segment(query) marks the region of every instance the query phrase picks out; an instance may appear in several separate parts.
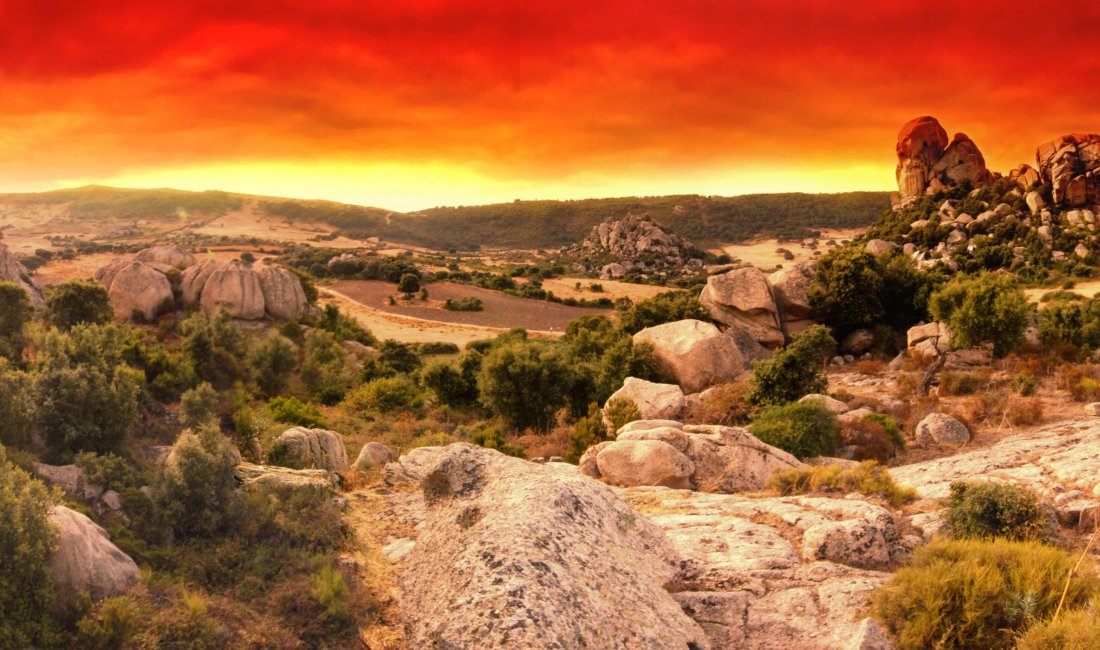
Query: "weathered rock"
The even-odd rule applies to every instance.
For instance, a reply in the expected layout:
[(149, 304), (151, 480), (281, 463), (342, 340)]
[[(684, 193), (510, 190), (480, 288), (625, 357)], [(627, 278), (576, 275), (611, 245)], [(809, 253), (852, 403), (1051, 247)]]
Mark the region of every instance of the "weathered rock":
[(401, 608), (407, 617), (407, 640), (410, 647), (462, 648), (485, 647), (545, 648), (703, 648), (708, 646), (702, 630), (662, 587), (674, 577), (679, 558), (657, 528), (625, 506), (611, 490), (559, 464), (536, 465), (467, 444), (450, 445), (421, 482), (428, 514), (401, 576)]
[(1052, 197), (1055, 203), (1076, 207), (1100, 202), (1100, 135), (1075, 133), (1067, 135), (1039, 146), (1036, 155), (1039, 172), (1044, 181), (1051, 183), (1053, 190)]
[(146, 263), (164, 270), (171, 268), (184, 269), (196, 264), (195, 258), (192, 254), (174, 246), (154, 246), (140, 251), (134, 256), (134, 260)]
[(647, 217), (629, 215), (623, 218), (608, 219), (591, 230), (589, 234), (582, 242), (567, 251), (574, 256), (601, 261), (611, 257), (616, 261), (603, 265), (600, 270), (601, 279), (610, 279), (620, 277), (630, 271), (637, 270), (647, 273), (664, 273), (681, 270), (686, 266), (702, 267), (701, 260), (693, 258), (694, 252), (693, 246), (678, 236), (665, 231), (661, 226)]
[(872, 239), (867, 242), (865, 246), (865, 250), (873, 255), (878, 256), (887, 254), (897, 248), (897, 245), (891, 242), (879, 239)]
[(722, 334), (714, 325), (696, 320), (684, 320), (647, 328), (635, 334), (633, 338), (635, 344), (648, 343), (653, 346), (655, 359), (662, 368), (671, 374), (686, 393), (698, 392), (710, 386), (728, 382), (737, 379), (745, 374), (744, 366), (737, 347), (732, 339)]
[(945, 324), (934, 322), (912, 327), (907, 331), (907, 348), (927, 355), (936, 356), (948, 352), (950, 348), (951, 333)]
[(613, 441), (602, 441), (588, 448), (581, 457), (578, 462), (578, 469), (584, 475), (599, 479), (601, 475), (598, 467), (597, 460), (598, 454)]
[(296, 469), (267, 465), (257, 465), (241, 461), (235, 468), (235, 478), (242, 486), (247, 487), (305, 489), (313, 489), (330, 490), (338, 484), (338, 477), (334, 473), (320, 469)]
[(11, 253), (5, 244), (0, 243), (0, 282), (12, 282), (22, 287), (27, 293), (28, 297), (35, 308), (41, 308), (45, 306), (45, 301), (43, 292), (34, 281), (27, 270), (19, 261), (15, 254)]
[(308, 302), (300, 280), (296, 275), (285, 269), (269, 266), (265, 266), (258, 271), (258, 275), (266, 313), (270, 317), (277, 320), (294, 320), (300, 318), (305, 314), (308, 307)]
[(818, 394), (808, 394), (798, 400), (800, 402), (819, 401), (831, 412), (838, 415), (848, 412), (850, 410), (848, 405), (844, 402), (826, 395)]
[(213, 273), (221, 264), (217, 260), (207, 259), (200, 264), (189, 267), (182, 272), (180, 280), (181, 299), (184, 306), (189, 307), (198, 304), (207, 281)]
[(1022, 164), (1010, 171), (1009, 178), (1017, 183), (1021, 190), (1028, 191), (1040, 178), (1038, 171), (1027, 164)]
[(927, 115), (912, 120), (903, 125), (899, 133), (896, 149), (898, 160), (896, 175), (899, 192), (902, 198), (922, 196), (933, 177), (932, 169), (948, 144), (947, 133), (935, 118)]
[(1025, 201), (1032, 215), (1039, 215), (1047, 206), (1045, 201), (1039, 193), (1035, 191), (1030, 191), (1025, 197)]
[(58, 504), (51, 509), (49, 519), (58, 531), (57, 547), (51, 559), (51, 570), (56, 594), (63, 603), (71, 601), (84, 593), (97, 600), (119, 594), (140, 580), (140, 570), (133, 560), (112, 543), (106, 531), (87, 517)]
[(628, 377), (621, 388), (610, 397), (608, 402), (615, 399), (626, 399), (636, 404), (642, 420), (663, 419), (672, 419), (680, 417), (684, 411), (685, 401), (683, 391), (676, 385), (654, 383), (632, 377)]
[(690, 488), (691, 484), (690, 476), (695, 472), (694, 464), (682, 453), (666, 442), (658, 440), (616, 440), (601, 450), (595, 459), (602, 479), (614, 485), (626, 486), (647, 485), (656, 485), (675, 488)]
[(957, 133), (933, 166), (932, 174), (948, 187), (968, 183), (975, 186), (991, 182), (993, 178), (985, 164), (984, 158), (976, 145), (969, 137), (962, 133)]
[(204, 311), (212, 313), (224, 308), (231, 317), (246, 320), (258, 320), (265, 316), (265, 303), (258, 274), (238, 259), (227, 262), (220, 263), (211, 272), (202, 289), (200, 303)]
[(932, 444), (955, 447), (963, 445), (970, 440), (970, 432), (962, 422), (948, 415), (941, 413), (929, 413), (917, 426), (915, 430), (916, 443), (924, 445)]
[[(732, 340), (736, 346), (742, 362), (742, 366), (747, 372), (751, 372), (754, 362), (770, 358), (774, 355), (772, 350), (763, 346), (747, 331), (739, 327), (730, 327), (723, 333)], [(789, 324), (796, 327), (795, 323), (800, 323), (804, 321), (792, 322), (783, 324), (785, 328)]]
[(368, 442), (362, 448), (354, 464), (354, 468), (362, 471), (368, 469), (376, 467), (380, 467), (394, 460), (396, 455), (385, 445), (379, 442)]
[(610, 263), (601, 267), (599, 274), (601, 280), (607, 280), (619, 278), (626, 274), (626, 269), (622, 264), (616, 263)]
[(709, 311), (712, 319), (727, 326), (736, 326), (745, 329), (761, 344), (773, 348), (783, 345), (785, 338), (782, 331), (777, 306), (766, 276), (753, 266), (709, 277), (700, 295), (700, 301)]
[(865, 618), (860, 624), (851, 642), (846, 646), (844, 650), (895, 650), (895, 646), (879, 623), (874, 618)]
[(138, 261), (131, 261), (106, 273), (104, 277), (110, 279), (110, 284), (106, 285), (115, 317), (121, 320), (137, 319), (151, 321), (172, 309), (174, 300), (171, 286), (165, 275), (151, 265)]
[(40, 463), (35, 463), (33, 467), (35, 474), (50, 484), (57, 485), (67, 495), (75, 499), (86, 502), (93, 501), (101, 497), (104, 492), (104, 487), (90, 482), (83, 469), (75, 465), (69, 465), (57, 466)]
[(848, 333), (841, 341), (840, 348), (842, 352), (855, 355), (861, 355), (873, 349), (875, 342), (875, 338), (874, 333), (870, 330), (865, 328), (861, 328)]
[(349, 469), (346, 452), (341, 436), (334, 432), (321, 429), (311, 429), (303, 427), (295, 427), (280, 434), (273, 443), (269, 457), (275, 464), (296, 469), (320, 469), (333, 472), (343, 472)]

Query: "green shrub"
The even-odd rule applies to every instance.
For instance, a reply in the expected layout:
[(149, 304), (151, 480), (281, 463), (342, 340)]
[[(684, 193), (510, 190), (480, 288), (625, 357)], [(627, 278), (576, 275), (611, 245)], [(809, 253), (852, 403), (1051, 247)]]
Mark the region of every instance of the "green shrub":
[(466, 373), (458, 365), (444, 361), (436, 361), (425, 368), (420, 375), (420, 380), (423, 386), (434, 393), (441, 403), (453, 406), (459, 406), (471, 404), (477, 400), (478, 392), (475, 372)]
[(49, 612), (54, 597), (50, 571), (50, 559), (55, 547), (57, 534), (47, 518), (55, 497), (42, 482), (8, 462), (4, 449), (0, 446), (0, 523), (0, 556), (3, 566), (0, 572), (0, 606), (4, 614), (0, 618), (0, 647), (11, 648), (52, 645), (54, 631)]
[(1012, 484), (987, 481), (977, 482), (966, 482), (958, 481), (951, 484), (944, 515), (944, 520), (951, 535), (956, 538), (1003, 538), (1016, 540), (1047, 539), (1052, 536), (1054, 523), (1049, 509), (1041, 503), (1036, 493), (1030, 489)]
[(1005, 273), (987, 273), (973, 278), (962, 276), (954, 279), (931, 296), (929, 307), (931, 314), (937, 321), (945, 322), (952, 331), (952, 344), (964, 348), (975, 347), (984, 343), (991, 343), (996, 356), (1002, 356), (1021, 346), (1032, 307), (1013, 277)]
[(266, 407), (277, 422), (292, 424), (313, 428), (324, 428), (328, 426), (324, 417), (316, 405), (303, 402), (296, 397), (278, 397), (271, 400)]
[(494, 347), (482, 361), (478, 384), (482, 402), (498, 414), (514, 429), (521, 430), (529, 427), (541, 432), (549, 431), (556, 414), (567, 402), (567, 390), (571, 382), (570, 372), (559, 352), (548, 344), (517, 342)]
[(109, 490), (121, 491), (129, 487), (138, 487), (140, 483), (138, 473), (121, 457), (113, 453), (99, 454), (92, 452), (83, 452), (76, 455), (74, 459), (74, 464), (83, 469), (89, 482)]
[(141, 373), (132, 369), (120, 367), (111, 372), (105, 372), (94, 366), (82, 364), (70, 368), (60, 364), (51, 364), (36, 373), (34, 384), (35, 415), (38, 427), (43, 431), (52, 450), (63, 455), (84, 450), (103, 452), (118, 450), (131, 433), (137, 417), (137, 399), (142, 380)]
[(763, 442), (784, 450), (800, 458), (831, 455), (836, 448), (839, 429), (836, 416), (819, 402), (808, 401), (769, 407), (762, 410), (754, 417), (749, 427), (749, 431)]
[(865, 461), (853, 468), (845, 468), (838, 465), (826, 465), (786, 470), (774, 473), (769, 479), (766, 486), (785, 495), (809, 493), (813, 492), (846, 494), (854, 492), (883, 499), (896, 508), (916, 499), (916, 490), (902, 487), (896, 484), (885, 467), (874, 461)]
[(636, 404), (631, 400), (624, 398), (615, 398), (608, 401), (605, 407), (605, 413), (610, 423), (609, 435), (614, 435), (620, 429), (627, 424), (641, 419), (641, 414)]
[(824, 372), (824, 357), (835, 348), (836, 343), (825, 326), (815, 325), (802, 332), (790, 345), (776, 352), (772, 358), (756, 362), (753, 371), (753, 385), (747, 399), (750, 404), (759, 406), (778, 405), (796, 400), (807, 394), (824, 392), (827, 387), (827, 378)]
[(216, 416), (215, 411), (218, 405), (219, 397), (217, 392), (208, 382), (203, 382), (194, 388), (186, 391), (180, 397), (180, 420), (185, 429), (196, 429), (206, 424), (216, 422)]
[(947, 396), (971, 395), (978, 391), (988, 382), (990, 374), (988, 369), (969, 371), (947, 371), (942, 374), (940, 380), (940, 394)]
[(709, 313), (701, 304), (696, 294), (684, 291), (671, 291), (649, 298), (620, 311), (619, 316), (619, 326), (625, 332), (633, 334), (646, 328), (665, 323), (688, 319), (709, 321)]
[(251, 369), (253, 378), (262, 391), (267, 395), (275, 395), (285, 388), (292, 372), (296, 368), (298, 360), (297, 353), (294, 346), (287, 340), (279, 334), (272, 333), (259, 345), (253, 348), (248, 357), (248, 363)]
[(447, 299), (444, 303), (444, 309), (452, 311), (475, 312), (483, 311), (484, 307), (482, 300), (475, 297), (468, 297), (457, 299)]
[(178, 533), (185, 536), (209, 536), (224, 530), (228, 523), (235, 504), (235, 485), (234, 471), (239, 458), (237, 450), (214, 426), (206, 426), (195, 432), (188, 430), (180, 434), (169, 457), (164, 463), (154, 485), (155, 501), (166, 522)]
[(13, 369), (6, 359), (0, 358), (0, 393), (3, 397), (0, 401), (0, 444), (13, 445), (23, 445), (29, 441), (33, 422), (34, 401), (32, 376), (28, 373)]
[(331, 628), (336, 634), (354, 629), (354, 619), (352, 615), (349, 590), (342, 574), (327, 564), (312, 577), (313, 587), (311, 591), (311, 595), (321, 607), (325, 618), (325, 626)]
[(415, 352), (419, 355), (448, 355), (457, 354), (461, 351), (457, 344), (453, 343), (438, 341), (432, 342), (424, 342), (413, 345)]
[(327, 331), (315, 329), (309, 332), (306, 337), (304, 360), (301, 367), (302, 380), (311, 395), (325, 405), (332, 405), (341, 401), (355, 383), (355, 371), (343, 348), (333, 335)]
[(1048, 619), (1032, 625), (1020, 638), (1016, 646), (1016, 650), (1096, 650), (1100, 637), (1100, 603), (1094, 599), (1084, 608), (1071, 611), (1062, 611), (1057, 619)]
[(728, 426), (739, 426), (747, 423), (751, 414), (751, 408), (747, 401), (747, 397), (751, 389), (751, 384), (744, 381), (722, 384), (711, 388), (706, 391), (706, 398), (695, 401), (686, 414), (684, 420), (699, 424), (716, 424)]
[[(567, 449), (564, 455), (565, 460), (572, 463), (577, 463), (588, 448), (596, 444), (610, 439), (608, 428), (604, 421), (602, 412), (597, 403), (592, 402), (589, 406), (587, 416), (578, 419), (569, 435)], [(632, 406), (633, 402), (627, 402)]]
[(73, 280), (58, 284), (47, 292), (46, 307), (46, 318), (48, 322), (62, 330), (67, 330), (79, 324), (102, 324), (110, 322), (114, 315), (111, 307), (107, 289), (100, 284), (90, 280)]
[(24, 345), (24, 324), (31, 318), (32, 306), (26, 291), (23, 287), (13, 282), (0, 282), (0, 357), (4, 357), (16, 363), (20, 363), (22, 359), (22, 352)]
[[(1077, 559), (1065, 551), (1033, 542), (1017, 542), (999, 539), (990, 541), (941, 539), (917, 549), (910, 565), (898, 571), (873, 597), (873, 612), (893, 636), (900, 650), (925, 650), (929, 648), (949, 648), (981, 650), (1006, 650), (1014, 646), (1017, 635), (1034, 621), (1050, 616), (1056, 607), (1067, 578)], [(1071, 581), (1065, 604), (1070, 608), (1082, 607), (1100, 588), (1100, 580), (1091, 566), (1087, 566)]]
[(1011, 380), (1012, 388), (1022, 396), (1033, 396), (1038, 386), (1038, 380), (1034, 375), (1020, 372), (1014, 375)]
[(78, 622), (76, 640), (79, 647), (91, 650), (107, 650), (128, 647), (136, 630), (140, 627), (142, 613), (133, 599), (126, 595), (105, 599), (97, 608), (96, 613), (84, 617)]
[(222, 390), (228, 389), (243, 377), (246, 366), (244, 362), (247, 356), (247, 340), (233, 323), (226, 310), (219, 310), (215, 315), (208, 315), (202, 311), (195, 312), (180, 324), (180, 332), (183, 338), (182, 348), (199, 378)]
[(499, 428), (484, 423), (480, 423), (473, 427), (459, 427), (455, 434), (467, 436), (472, 443), (489, 449), (493, 449), (510, 456), (521, 458), (526, 457), (523, 449), (509, 444)]
[(360, 414), (381, 413), (386, 413), (398, 411), (417, 411), (423, 406), (423, 396), (418, 386), (409, 379), (402, 377), (393, 377), (372, 380), (364, 384), (353, 391), (347, 396), (345, 403)]

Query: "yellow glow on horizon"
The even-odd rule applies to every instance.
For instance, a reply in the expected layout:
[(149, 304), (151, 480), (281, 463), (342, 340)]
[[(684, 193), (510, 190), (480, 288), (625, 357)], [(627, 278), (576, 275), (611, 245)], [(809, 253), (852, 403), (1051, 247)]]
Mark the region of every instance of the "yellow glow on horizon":
[(91, 183), (126, 188), (168, 188), (198, 191), (213, 190), (302, 199), (320, 199), (407, 212), (439, 206), (476, 205), (520, 200), (571, 199), (688, 194), (731, 196), (743, 194), (788, 192), (829, 193), (848, 191), (893, 189), (893, 171), (872, 165), (820, 168), (798, 168), (734, 167), (700, 170), (626, 170), (613, 176), (585, 172), (550, 178), (491, 178), (468, 167), (439, 163), (410, 164), (406, 163), (361, 164), (338, 162), (310, 164), (271, 162), (200, 166), (142, 172), (97, 179), (85, 178), (59, 182), (58, 187), (72, 187)]

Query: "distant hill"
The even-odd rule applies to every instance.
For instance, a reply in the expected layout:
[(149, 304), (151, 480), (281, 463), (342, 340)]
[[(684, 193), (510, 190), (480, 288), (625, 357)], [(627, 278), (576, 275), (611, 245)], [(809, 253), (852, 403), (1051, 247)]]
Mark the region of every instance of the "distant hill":
[(331, 202), (253, 196), (216, 191), (136, 190), (92, 186), (41, 193), (0, 195), (0, 202), (11, 205), (68, 204), (68, 212), (73, 218), (167, 220), (187, 214), (217, 216), (254, 200), (259, 212), (295, 222), (325, 224), (355, 238), (380, 237), (385, 240), (440, 249), (507, 248), (555, 248), (581, 241), (599, 222), (632, 214), (648, 217), (670, 231), (702, 245), (739, 242), (760, 237), (798, 239), (817, 228), (848, 228), (869, 226), (890, 205), (887, 192), (855, 192), (832, 194), (783, 193), (720, 197), (689, 195), (595, 199), (564, 201), (525, 201), (479, 206), (441, 207), (409, 213)]

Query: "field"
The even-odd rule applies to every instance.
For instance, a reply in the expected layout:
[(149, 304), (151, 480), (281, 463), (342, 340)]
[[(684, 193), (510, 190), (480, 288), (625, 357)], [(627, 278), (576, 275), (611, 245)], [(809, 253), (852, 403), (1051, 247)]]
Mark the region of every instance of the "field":
[[(613, 301), (624, 297), (636, 302), (650, 298), (662, 293), (673, 290), (667, 287), (631, 283), (612, 280), (596, 280), (589, 278), (583, 278), (562, 277), (543, 280), (542, 285), (543, 289), (553, 292), (556, 297), (596, 300), (600, 298), (608, 298)], [(603, 291), (594, 291), (589, 288), (593, 283), (602, 286)], [(581, 282), (581, 290), (576, 288), (576, 282)]]
[[(716, 253), (724, 253), (735, 259), (748, 263), (766, 271), (781, 265), (789, 265), (812, 258), (814, 251), (807, 243), (812, 240), (794, 241), (780, 241), (776, 239), (768, 239), (736, 244), (727, 244), (711, 250)], [(817, 249), (823, 254), (832, 248), (824, 243), (830, 240), (838, 242), (853, 238), (865, 232), (864, 228), (835, 230), (822, 229)], [(794, 260), (787, 260), (782, 253), (775, 252), (781, 248), (791, 252), (794, 256)]]
[[(611, 314), (612, 310), (572, 307), (544, 301), (521, 298), (498, 292), (471, 286), (446, 282), (425, 285), (431, 299), (423, 302), (417, 297), (410, 301), (398, 299), (395, 305), (388, 305), (388, 297), (395, 295), (395, 285), (381, 281), (341, 280), (329, 285), (325, 288), (334, 294), (343, 296), (373, 310), (396, 316), (459, 325), (503, 329), (518, 327), (541, 332), (562, 332), (570, 322), (586, 314)], [(446, 299), (459, 299), (473, 296), (482, 300), (485, 310), (478, 312), (461, 312), (444, 310), (442, 306)]]

